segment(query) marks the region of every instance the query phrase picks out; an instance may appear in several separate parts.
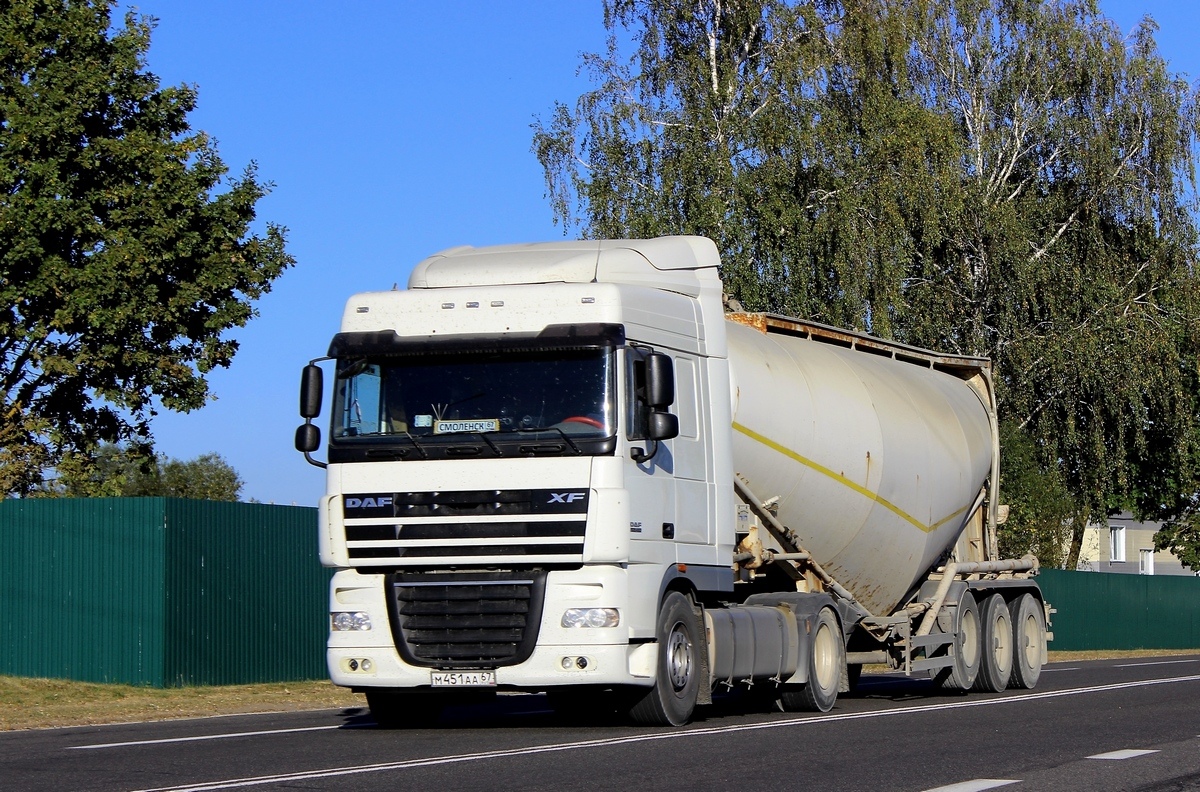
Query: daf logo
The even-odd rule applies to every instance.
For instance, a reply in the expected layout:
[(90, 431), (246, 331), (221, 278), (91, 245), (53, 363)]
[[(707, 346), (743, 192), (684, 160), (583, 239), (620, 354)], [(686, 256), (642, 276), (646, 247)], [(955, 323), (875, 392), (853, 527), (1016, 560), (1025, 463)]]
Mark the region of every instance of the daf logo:
[(557, 503), (564, 504), (571, 503), (577, 500), (583, 499), (586, 494), (581, 492), (561, 493), (551, 493), (550, 495), (550, 500), (546, 503)]
[(390, 507), (393, 503), (393, 497), (373, 497), (361, 498), (345, 497), (345, 507), (349, 509), (363, 508), (368, 509)]

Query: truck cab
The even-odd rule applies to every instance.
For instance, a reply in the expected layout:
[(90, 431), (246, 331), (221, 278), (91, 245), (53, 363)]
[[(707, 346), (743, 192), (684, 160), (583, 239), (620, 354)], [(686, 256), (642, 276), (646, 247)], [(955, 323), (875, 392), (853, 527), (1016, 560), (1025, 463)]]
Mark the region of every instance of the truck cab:
[[(333, 382), (325, 493), (320, 502), (320, 558), (333, 568), (328, 668), (334, 683), (367, 691), (379, 712), (408, 691), (427, 694), (433, 688), (545, 690), (562, 687), (651, 688), (657, 677), (660, 602), (670, 589), (696, 600), (733, 589), (734, 504), (727, 360), (717, 251), (709, 239), (682, 237), (631, 242), (591, 241), (444, 251), (415, 267), (407, 290), (360, 293), (350, 299), (328, 353)], [(679, 660), (700, 669), (699, 636), (692, 655)]]

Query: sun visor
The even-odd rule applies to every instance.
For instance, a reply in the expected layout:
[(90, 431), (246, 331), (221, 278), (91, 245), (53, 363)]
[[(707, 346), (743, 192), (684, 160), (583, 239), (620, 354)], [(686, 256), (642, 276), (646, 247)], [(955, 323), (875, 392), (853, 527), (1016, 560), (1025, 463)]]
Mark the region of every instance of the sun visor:
[(564, 282), (569, 283), (588, 283), (596, 281), (596, 268), (599, 244), (594, 241), (518, 245), (481, 248), (457, 248), (433, 255), (416, 265), (407, 285), (412, 289)]
[(603, 323), (549, 325), (540, 331), (433, 336), (404, 337), (392, 330), (357, 332), (342, 332), (335, 335), (328, 350), (328, 357), (350, 357), (392, 355), (427, 355), (437, 353), (481, 352), (500, 352), (522, 350), (541, 350), (553, 348), (594, 348), (622, 346), (625, 342), (625, 331), (623, 325)]

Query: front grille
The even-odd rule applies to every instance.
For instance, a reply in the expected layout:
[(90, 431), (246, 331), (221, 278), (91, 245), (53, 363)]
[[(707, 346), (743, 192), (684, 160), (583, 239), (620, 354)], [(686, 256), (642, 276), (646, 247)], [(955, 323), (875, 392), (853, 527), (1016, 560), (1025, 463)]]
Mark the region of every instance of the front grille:
[(393, 596), (390, 601), (393, 633), (397, 647), (406, 661), (415, 665), (444, 668), (465, 667), (494, 667), (522, 663), (531, 653), (537, 640), (544, 589), (545, 571), (535, 570), (524, 572), (450, 573), (394, 573), (389, 579)]
[(497, 490), (351, 494), (343, 497), (347, 551), (354, 567), (435, 568), (474, 566), (505, 567), (520, 566), (577, 566), (582, 563), (589, 491), (568, 488), (553, 490)]

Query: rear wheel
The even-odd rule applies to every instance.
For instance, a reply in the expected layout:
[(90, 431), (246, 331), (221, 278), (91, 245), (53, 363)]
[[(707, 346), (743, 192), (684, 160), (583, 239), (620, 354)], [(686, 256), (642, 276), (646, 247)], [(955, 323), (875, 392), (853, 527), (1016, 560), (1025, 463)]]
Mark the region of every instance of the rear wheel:
[(983, 602), (980, 615), (983, 653), (979, 672), (973, 686), (974, 690), (988, 692), (999, 692), (1007, 687), (1012, 674), (1014, 657), (1012, 621), (1008, 607), (1001, 594), (997, 593), (989, 597)]
[(1024, 689), (1032, 689), (1038, 681), (1042, 667), (1046, 642), (1046, 631), (1044, 611), (1039, 600), (1031, 594), (1024, 594), (1009, 603), (1009, 608), (1014, 630), (1012, 677), (1009, 682), (1010, 687)]
[(781, 689), (780, 702), (785, 711), (809, 711), (826, 712), (833, 708), (836, 701), (843, 672), (846, 668), (844, 643), (841, 629), (831, 608), (823, 608), (816, 617), (807, 666), (807, 683), (802, 686), (785, 686)]
[(981, 659), (981, 634), (978, 607), (972, 594), (967, 590), (954, 608), (947, 609), (938, 617), (939, 625), (954, 637), (945, 651), (954, 659), (952, 665), (938, 671), (935, 681), (948, 690), (966, 691), (971, 689), (978, 673)]
[(708, 680), (700, 680), (700, 652), (707, 652), (700, 620), (690, 599), (678, 592), (670, 592), (664, 600), (660, 611), (657, 629), (658, 654), (656, 683), (630, 710), (630, 716), (637, 722), (649, 725), (683, 725), (691, 718), (698, 699), (701, 684), (707, 684)]

